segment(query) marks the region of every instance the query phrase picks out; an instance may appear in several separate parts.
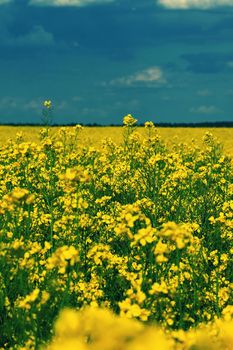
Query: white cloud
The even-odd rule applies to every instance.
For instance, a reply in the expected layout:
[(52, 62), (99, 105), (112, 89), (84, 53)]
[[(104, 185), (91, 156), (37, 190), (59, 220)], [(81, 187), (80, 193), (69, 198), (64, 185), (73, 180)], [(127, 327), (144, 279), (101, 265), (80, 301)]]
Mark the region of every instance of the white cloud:
[(212, 92), (208, 89), (202, 89), (204, 90), (199, 90), (197, 91), (197, 95), (204, 97), (209, 96), (213, 95), (212, 94)]
[(94, 4), (101, 4), (113, 2), (115, 0), (30, 0), (29, 4), (31, 5), (40, 6), (50, 6), (54, 7), (71, 6), (75, 6), (80, 7), (89, 5)]
[(215, 106), (213, 105), (207, 106), (204, 105), (200, 106), (196, 108), (191, 108), (191, 110), (189, 110), (193, 113), (200, 114), (213, 114), (222, 113), (222, 111)]
[(79, 102), (83, 100), (84, 99), (80, 96), (74, 96), (70, 99), (74, 102)]
[(228, 89), (225, 93), (225, 95), (229, 96), (233, 96), (233, 89)]
[(13, 97), (7, 96), (0, 98), (0, 108), (5, 108), (9, 109), (13, 108), (17, 108), (18, 106), (17, 100)]
[[(137, 108), (140, 106), (140, 100), (136, 99), (132, 99), (127, 101), (127, 106), (128, 110), (132, 109)], [(125, 107), (125, 101), (116, 101), (114, 104), (114, 106), (117, 110), (122, 109), (126, 108)]]
[(166, 83), (166, 79), (164, 77), (163, 70), (162, 72), (161, 68), (154, 66), (156, 67), (150, 67), (146, 69), (136, 73), (128, 76), (115, 79), (110, 82), (111, 85), (128, 85), (128, 86), (132, 85), (136, 85), (140, 83), (147, 85), (161, 84)]
[(63, 110), (67, 108), (68, 107), (68, 103), (66, 101), (62, 100), (62, 101), (58, 103), (55, 107), (56, 107), (56, 110)]
[(30, 100), (26, 102), (22, 105), (22, 109), (25, 110), (34, 110), (38, 111), (39, 110), (40, 112), (41, 108), (41, 101), (37, 99), (33, 99), (31, 100)]
[(188, 9), (192, 8), (207, 9), (222, 6), (233, 6), (233, 0), (158, 0), (158, 4), (170, 9)]
[(6, 26), (2, 27), (0, 31), (0, 40), (2, 45), (5, 45), (11, 47), (46, 47), (51, 46), (55, 44), (54, 37), (52, 33), (46, 31), (43, 27), (39, 25), (35, 25), (28, 33), (15, 37), (12, 36), (6, 28)]
[(28, 33), (23, 36), (19, 37), (16, 39), (14, 44), (21, 46), (48, 46), (53, 44), (54, 43), (54, 39), (52, 34), (46, 31), (45, 30), (42, 26), (41, 26), (38, 25), (33, 27), (32, 31)]
[(0, 0), (0, 5), (6, 4), (12, 2), (12, 0)]
[(36, 114), (38, 115), (40, 114), (41, 116), (41, 99), (37, 98), (38, 99), (25, 100), (25, 99), (21, 97), (16, 97), (6, 96), (1, 98), (0, 99), (0, 109), (4, 110), (8, 110), (8, 111), (12, 110), (31, 111)]

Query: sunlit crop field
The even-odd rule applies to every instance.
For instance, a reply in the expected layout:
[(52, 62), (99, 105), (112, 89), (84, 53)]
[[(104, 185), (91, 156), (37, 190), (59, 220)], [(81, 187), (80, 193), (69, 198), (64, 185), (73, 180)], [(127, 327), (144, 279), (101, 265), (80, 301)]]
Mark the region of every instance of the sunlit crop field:
[(135, 127), (135, 120), (129, 115), (124, 118), (124, 127), (83, 128), (78, 125), (71, 128), (46, 128), (0, 127), (0, 134), (0, 304), (0, 349), (87, 350), (233, 350), (233, 159), (232, 129), (186, 129), (156, 128), (149, 122), (142, 128)]
[[(193, 142), (200, 146), (202, 145), (202, 139), (206, 132), (210, 131), (224, 147), (224, 151), (233, 155), (233, 128), (183, 128), (179, 127), (175, 128), (169, 128), (159, 127), (158, 130), (162, 140), (170, 146), (175, 143), (186, 143), (190, 145)], [(102, 142), (107, 138), (111, 138), (116, 144), (120, 144), (123, 140), (123, 129), (120, 127), (85, 127), (79, 140), (79, 144), (83, 146), (93, 146), (99, 148), (102, 146)], [(16, 141), (17, 135), (22, 134), (25, 141), (39, 141), (39, 135), (40, 127), (16, 126), (13, 127), (9, 126), (0, 126), (0, 146), (9, 140), (9, 137)], [(145, 138), (146, 134), (145, 128), (139, 126), (136, 131)], [(52, 135), (57, 133), (60, 128), (58, 127), (54, 127), (50, 129)], [(72, 128), (66, 127), (67, 131)]]

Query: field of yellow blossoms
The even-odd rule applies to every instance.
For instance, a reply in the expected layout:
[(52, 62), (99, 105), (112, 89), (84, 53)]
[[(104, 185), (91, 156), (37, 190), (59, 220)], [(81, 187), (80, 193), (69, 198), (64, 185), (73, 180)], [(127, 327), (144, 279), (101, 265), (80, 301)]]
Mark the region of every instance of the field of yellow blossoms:
[(52, 130), (46, 127), (41, 130), (37, 141), (26, 141), (20, 132), (14, 140), (2, 142), (0, 151), (0, 349), (19, 350), (37, 349), (45, 350), (233, 350), (233, 161), (231, 156), (214, 137), (210, 132), (205, 133), (203, 140), (186, 144), (175, 142), (167, 145), (152, 122), (145, 123), (144, 131), (137, 132), (136, 121), (130, 114), (123, 118), (122, 141), (116, 142), (109, 138), (97, 147), (82, 143), (82, 126)]

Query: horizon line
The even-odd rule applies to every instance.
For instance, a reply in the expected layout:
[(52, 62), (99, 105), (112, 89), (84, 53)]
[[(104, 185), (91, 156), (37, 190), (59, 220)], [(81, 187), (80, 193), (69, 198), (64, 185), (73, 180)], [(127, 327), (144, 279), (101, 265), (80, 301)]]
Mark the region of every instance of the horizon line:
[[(70, 123), (53, 123), (49, 125), (48, 125), (41, 123), (28, 123), (26, 122), (22, 123), (18, 123), (10, 122), (8, 123), (0, 123), (0, 126), (15, 126), (13, 127), (22, 126), (43, 127), (55, 127), (74, 126), (80, 124), (78, 125), (89, 127), (121, 127), (125, 125), (121, 124), (115, 123), (104, 124), (100, 124), (95, 122), (93, 123), (81, 123), (83, 122), (77, 123), (74, 122)], [(233, 121), (221, 121), (209, 122), (206, 121), (202, 122), (159, 122), (153, 125), (160, 127), (206, 127), (204, 126), (211, 127), (233, 127)], [(144, 123), (140, 123), (136, 125), (134, 125), (140, 127), (144, 127)]]

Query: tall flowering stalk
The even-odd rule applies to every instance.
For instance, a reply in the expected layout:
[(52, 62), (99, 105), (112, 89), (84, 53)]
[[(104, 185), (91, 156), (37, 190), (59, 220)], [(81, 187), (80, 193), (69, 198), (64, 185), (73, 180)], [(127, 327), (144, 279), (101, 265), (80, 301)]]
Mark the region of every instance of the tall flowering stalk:
[(53, 112), (52, 104), (51, 100), (46, 100), (43, 102), (42, 119), (42, 123), (47, 127), (51, 125), (53, 120), (53, 115), (52, 110)]

